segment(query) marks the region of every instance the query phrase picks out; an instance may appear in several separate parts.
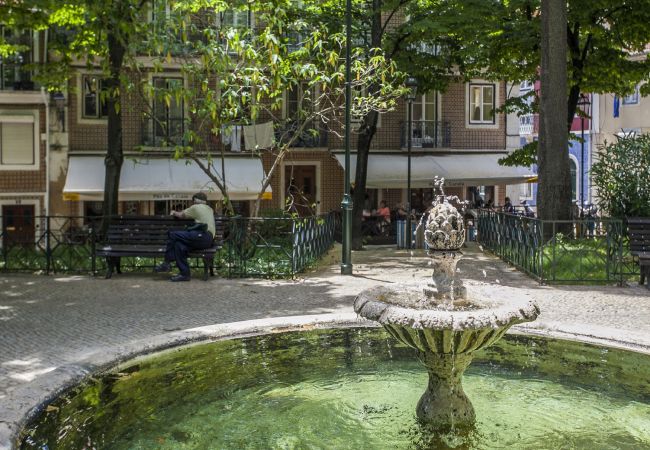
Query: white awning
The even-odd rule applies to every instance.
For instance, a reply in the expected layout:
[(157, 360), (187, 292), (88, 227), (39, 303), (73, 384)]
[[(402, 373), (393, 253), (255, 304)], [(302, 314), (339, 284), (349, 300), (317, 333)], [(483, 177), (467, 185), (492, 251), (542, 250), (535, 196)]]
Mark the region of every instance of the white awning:
[[(435, 176), (444, 177), (447, 184), (483, 185), (512, 184), (523, 183), (536, 175), (532, 170), (520, 167), (508, 167), (499, 165), (498, 160), (504, 154), (459, 154), (419, 155), (411, 157), (411, 187), (416, 188), (423, 188), (430, 187)], [(367, 182), (367, 188), (407, 188), (408, 155), (393, 155), (371, 154), (368, 161)], [(353, 178), (356, 170), (356, 155), (351, 155), (351, 174)], [(344, 168), (345, 154), (335, 154), (339, 164)]]
[[(138, 158), (137, 160), (125, 159), (122, 167), (120, 181), (120, 200), (149, 200), (190, 199), (193, 194), (199, 191), (205, 192), (212, 201), (223, 198), (221, 192), (205, 173), (197, 164), (185, 161), (162, 158)], [(103, 200), (105, 173), (104, 158), (100, 156), (70, 156), (66, 181), (63, 191), (65, 200)], [(226, 183), (231, 200), (255, 200), (258, 196), (265, 176), (261, 160), (257, 158), (225, 158)], [(221, 160), (214, 160), (214, 171), (221, 177)], [(272, 188), (268, 187), (263, 198), (270, 198)]]

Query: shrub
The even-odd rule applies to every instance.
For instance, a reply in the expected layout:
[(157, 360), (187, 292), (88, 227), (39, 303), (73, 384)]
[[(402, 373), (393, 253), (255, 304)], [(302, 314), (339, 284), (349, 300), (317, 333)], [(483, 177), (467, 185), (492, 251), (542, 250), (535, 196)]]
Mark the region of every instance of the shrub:
[(621, 138), (616, 143), (603, 145), (598, 151), (599, 159), (592, 167), (593, 180), (598, 192), (598, 201), (599, 207), (613, 217), (650, 217), (650, 154), (650, 135), (642, 135), (637, 137)]

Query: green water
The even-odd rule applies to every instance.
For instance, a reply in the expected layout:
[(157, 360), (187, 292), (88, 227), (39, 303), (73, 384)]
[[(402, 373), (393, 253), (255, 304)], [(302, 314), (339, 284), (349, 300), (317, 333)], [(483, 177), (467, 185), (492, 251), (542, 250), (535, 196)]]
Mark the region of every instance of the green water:
[(40, 417), (23, 431), (22, 449), (407, 449), (430, 448), (494, 449), (650, 449), (650, 356), (562, 341), (509, 335), (493, 346), (476, 354), (475, 361), (465, 374), (463, 385), (476, 410), (477, 428), (468, 434), (432, 434), (418, 425), (414, 408), (426, 385), (426, 374), (410, 350), (378, 329), (350, 329), (281, 334), (213, 343), (172, 350), (128, 365), (77, 388), (51, 404)]

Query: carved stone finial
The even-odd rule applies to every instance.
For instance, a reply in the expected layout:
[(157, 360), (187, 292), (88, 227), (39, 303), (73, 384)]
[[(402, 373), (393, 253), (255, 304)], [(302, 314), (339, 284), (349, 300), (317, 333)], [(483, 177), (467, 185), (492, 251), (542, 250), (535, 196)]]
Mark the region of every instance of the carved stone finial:
[(463, 216), (450, 202), (456, 201), (463, 206), (464, 202), (460, 202), (457, 196), (446, 196), (444, 192), (444, 178), (435, 177), (433, 185), (439, 192), (434, 201), (425, 224), (424, 238), (430, 250), (447, 251), (460, 249), (465, 241), (465, 232)]

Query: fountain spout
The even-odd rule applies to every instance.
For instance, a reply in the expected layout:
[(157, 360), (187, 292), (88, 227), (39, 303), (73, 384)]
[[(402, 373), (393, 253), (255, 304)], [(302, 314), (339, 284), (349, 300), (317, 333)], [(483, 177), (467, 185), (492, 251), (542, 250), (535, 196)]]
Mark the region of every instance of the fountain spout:
[[(433, 270), (432, 281), (425, 289), (425, 295), (428, 299), (428, 303), (433, 306), (440, 304), (445, 304), (449, 307), (453, 307), (455, 303), (464, 303), (466, 299), (466, 290), (456, 272), (457, 263), (463, 255), (460, 249), (463, 245), (465, 240), (464, 220), (461, 212), (466, 203), (461, 201), (455, 196), (446, 196), (444, 192), (444, 180), (435, 178), (434, 186), (439, 190), (425, 223), (424, 237), (428, 248), (428, 254), (432, 261)], [(460, 212), (451, 202), (456, 202), (461, 208)]]

